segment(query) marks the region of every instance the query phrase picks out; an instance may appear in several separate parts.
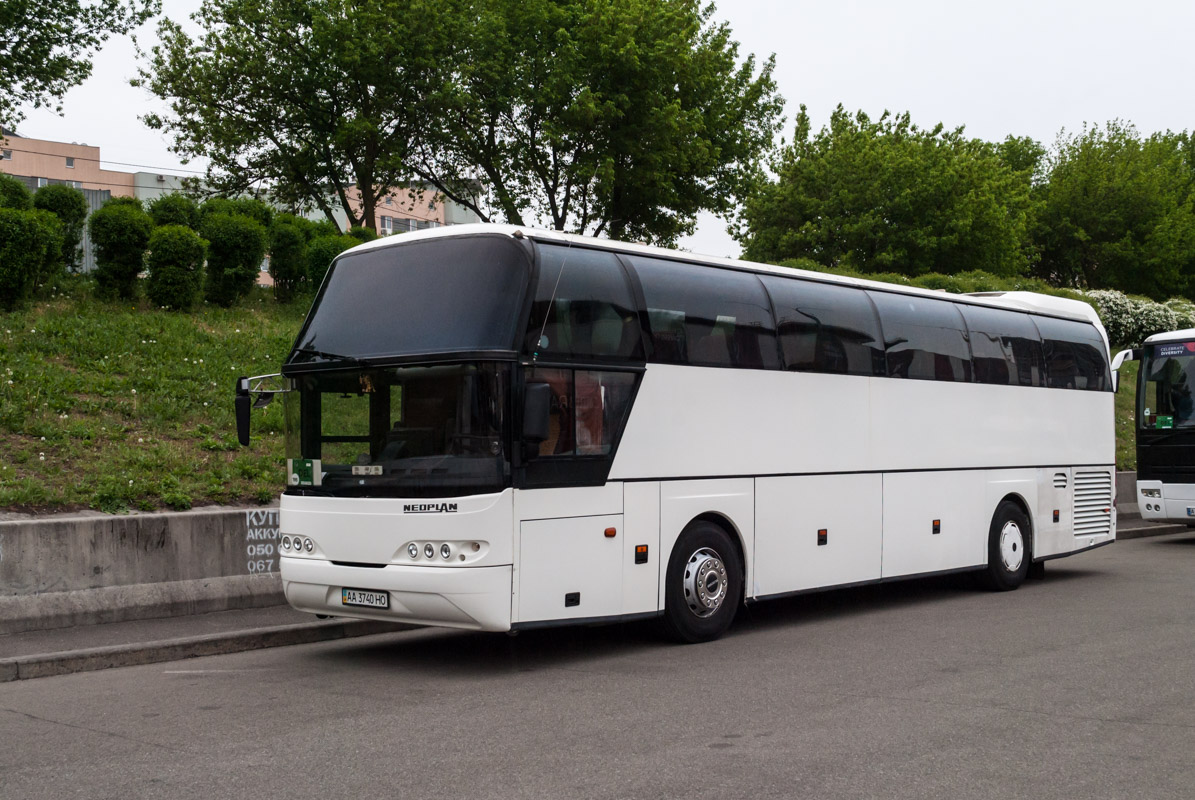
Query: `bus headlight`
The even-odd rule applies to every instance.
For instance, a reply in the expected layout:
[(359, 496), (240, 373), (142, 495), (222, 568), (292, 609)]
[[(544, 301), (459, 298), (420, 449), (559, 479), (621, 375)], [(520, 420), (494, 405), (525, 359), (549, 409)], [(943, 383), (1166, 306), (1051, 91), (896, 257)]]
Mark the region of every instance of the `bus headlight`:
[(291, 540), (289, 536), (284, 536), (281, 543), (282, 549), (290, 551), (291, 547)]
[(304, 548), (308, 553), (312, 552), (314, 548), (314, 542), (308, 538), (304, 540)]
[(451, 548), (449, 544), (446, 543), (441, 545), (440, 552), (442, 558), (447, 559), (451, 558), (452, 552)]
[(418, 546), (414, 543), (410, 543), (407, 548), (408, 554), (412, 559), (417, 558), (419, 554), (419, 550)]
[(427, 543), (424, 548), (424, 552), (426, 557), (430, 559), (434, 557), (435, 551), (434, 547), (431, 543)]
[(1142, 491), (1143, 496), (1147, 497), (1156, 498), (1161, 498), (1161, 493), (1160, 489), (1144, 488), (1140, 491)]

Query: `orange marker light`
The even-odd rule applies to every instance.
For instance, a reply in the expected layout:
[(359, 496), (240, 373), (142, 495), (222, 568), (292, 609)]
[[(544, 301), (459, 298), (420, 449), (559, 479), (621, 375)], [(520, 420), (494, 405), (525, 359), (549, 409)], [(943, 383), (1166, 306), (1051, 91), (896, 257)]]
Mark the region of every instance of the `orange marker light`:
[(604, 534), (606, 538), (614, 538), (617, 533), (616, 528), (610, 527), (605, 529)]

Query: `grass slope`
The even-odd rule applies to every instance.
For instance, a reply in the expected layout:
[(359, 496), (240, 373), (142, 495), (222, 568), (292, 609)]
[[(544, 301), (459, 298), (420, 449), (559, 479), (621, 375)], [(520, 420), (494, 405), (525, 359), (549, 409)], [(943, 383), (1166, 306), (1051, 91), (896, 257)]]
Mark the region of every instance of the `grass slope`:
[(257, 290), (241, 307), (227, 310), (207, 306), (189, 315), (157, 310), (143, 304), (101, 302), (88, 297), (60, 296), (20, 312), (0, 314), (0, 508), (11, 510), (62, 510), (87, 507), (105, 511), (170, 508), (219, 503), (268, 502), (277, 496), (284, 482), (281, 403), (255, 413), (253, 446), (241, 449), (236, 440), (232, 395), (237, 375), (276, 372), (302, 322), (305, 306), (279, 307), (265, 290)]

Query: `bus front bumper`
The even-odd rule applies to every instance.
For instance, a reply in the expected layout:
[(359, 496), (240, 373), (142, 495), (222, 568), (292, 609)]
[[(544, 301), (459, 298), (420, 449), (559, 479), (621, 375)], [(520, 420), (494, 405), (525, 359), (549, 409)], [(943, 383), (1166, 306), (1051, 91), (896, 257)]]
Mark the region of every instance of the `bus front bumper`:
[[(280, 571), (285, 595), (290, 605), (299, 610), (317, 614), (488, 631), (508, 631), (511, 625), (512, 569), (511, 565), (460, 568), (389, 565), (379, 568), (344, 566), (321, 560), (283, 557), (280, 561)], [(345, 588), (387, 594), (389, 608), (374, 608), (342, 603), (342, 592)]]
[(1195, 484), (1164, 483), (1160, 481), (1137, 481), (1137, 499), (1141, 516), (1145, 521), (1168, 521), (1195, 524)]

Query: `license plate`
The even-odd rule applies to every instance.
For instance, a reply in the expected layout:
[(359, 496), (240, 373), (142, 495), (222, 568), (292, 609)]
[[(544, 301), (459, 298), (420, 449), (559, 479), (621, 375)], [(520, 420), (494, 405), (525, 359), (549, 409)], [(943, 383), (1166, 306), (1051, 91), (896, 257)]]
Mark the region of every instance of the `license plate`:
[(342, 588), (342, 605), (360, 606), (389, 609), (389, 593), (355, 589)]
[(1195, 517), (1195, 507), (1187, 507), (1187, 516), (1191, 517)]

